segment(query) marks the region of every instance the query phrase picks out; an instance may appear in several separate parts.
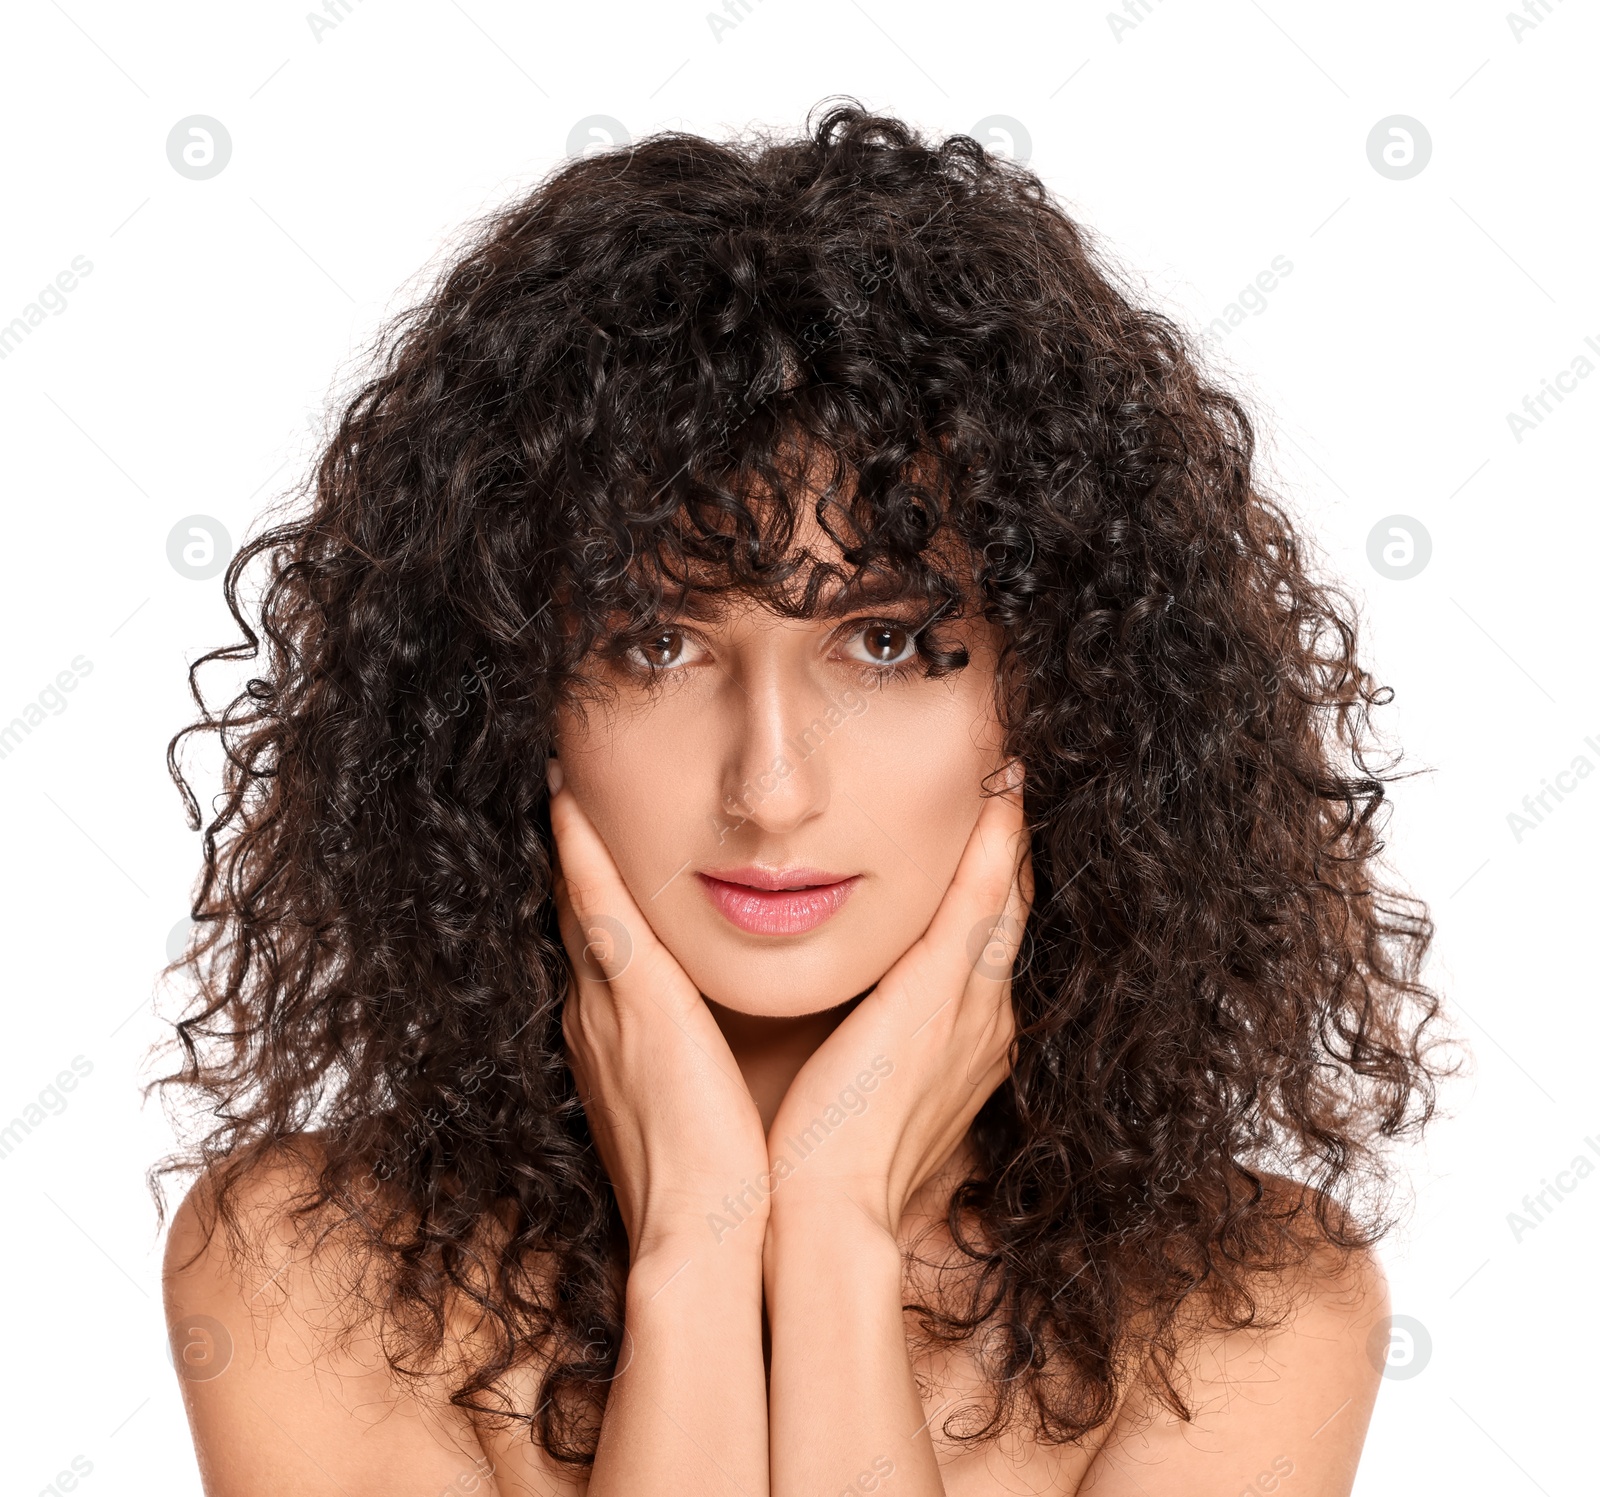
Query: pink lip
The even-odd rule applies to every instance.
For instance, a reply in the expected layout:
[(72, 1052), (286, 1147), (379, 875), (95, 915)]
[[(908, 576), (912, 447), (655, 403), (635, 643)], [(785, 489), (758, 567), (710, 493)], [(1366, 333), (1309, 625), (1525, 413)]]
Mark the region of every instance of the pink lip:
[(859, 874), (843, 878), (812, 868), (763, 869), (752, 866), (696, 875), (712, 901), (730, 922), (748, 932), (767, 935), (794, 935), (812, 930), (837, 912), (859, 881)]

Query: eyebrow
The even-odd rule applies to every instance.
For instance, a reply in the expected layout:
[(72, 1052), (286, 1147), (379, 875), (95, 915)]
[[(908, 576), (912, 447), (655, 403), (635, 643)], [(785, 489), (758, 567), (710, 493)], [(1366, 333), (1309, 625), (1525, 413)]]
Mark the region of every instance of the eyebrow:
[(908, 578), (890, 573), (879, 572), (855, 579), (836, 590), (819, 604), (818, 612), (822, 617), (837, 618), (866, 607), (891, 605), (909, 601), (933, 603), (937, 593), (925, 587), (919, 587)]

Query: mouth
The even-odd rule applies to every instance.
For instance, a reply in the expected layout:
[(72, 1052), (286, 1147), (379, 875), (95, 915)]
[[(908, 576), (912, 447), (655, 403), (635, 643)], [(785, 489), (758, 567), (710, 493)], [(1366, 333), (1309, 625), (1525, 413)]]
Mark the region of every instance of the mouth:
[(843, 877), (811, 868), (771, 869), (747, 867), (714, 873), (697, 872), (696, 876), (713, 904), (736, 927), (753, 934), (780, 936), (800, 934), (820, 926), (840, 909), (860, 879), (860, 875)]

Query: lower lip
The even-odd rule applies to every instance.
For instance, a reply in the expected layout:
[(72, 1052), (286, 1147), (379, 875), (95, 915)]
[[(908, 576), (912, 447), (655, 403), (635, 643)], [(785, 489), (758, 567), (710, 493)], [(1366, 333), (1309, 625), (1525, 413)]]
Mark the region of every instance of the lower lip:
[(800, 934), (819, 926), (838, 911), (859, 881), (856, 876), (831, 884), (793, 890), (762, 890), (697, 874), (713, 903), (732, 924), (750, 933), (776, 936)]

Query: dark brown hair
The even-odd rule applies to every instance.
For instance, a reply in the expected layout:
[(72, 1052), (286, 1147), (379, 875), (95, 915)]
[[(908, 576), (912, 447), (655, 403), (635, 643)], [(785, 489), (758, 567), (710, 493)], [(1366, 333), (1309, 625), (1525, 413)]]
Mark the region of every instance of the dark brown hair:
[[(847, 102), (819, 108), (805, 137), (719, 143), (675, 131), (566, 164), (479, 229), (425, 298), (386, 329), (371, 376), (346, 404), (298, 511), (241, 548), (224, 583), (245, 642), (204, 655), (190, 674), (201, 717), (173, 739), (168, 761), (198, 827), (200, 811), (177, 760), (187, 733), (216, 732), (226, 749), (223, 794), (205, 832), (178, 1068), (151, 1084), (206, 1103), (215, 1124), (150, 1174), (205, 1167), (224, 1211), (260, 1153), (315, 1129), (320, 1153), (304, 1212), (343, 1219), (369, 1270), (361, 1314), (383, 1314), (397, 1371), (440, 1340), (447, 1298), (485, 1313), (493, 1343), (462, 1372), (456, 1403), (494, 1409), (497, 1378), (529, 1357), (542, 1369), (538, 1404), (513, 1410), (559, 1458), (589, 1460), (621, 1339), (617, 1214), (564, 1059), (559, 1017), (569, 971), (552, 917), (545, 771), (555, 707), (593, 647), (653, 618), (667, 594), (717, 586), (771, 592), (793, 574), (796, 506), (811, 502), (849, 568), (895, 572), (1004, 626), (1010, 748), (1024, 760), (1037, 892), (1016, 979), (1016, 1064), (974, 1125), (979, 1167), (952, 1199), (949, 1223), (971, 1266), (961, 1295), (920, 1309), (931, 1337), (983, 1336), (994, 1400), (947, 1427), (975, 1439), (1024, 1415), (1046, 1441), (1071, 1440), (1109, 1418), (1131, 1344), (1170, 1403), (1179, 1309), (1201, 1295), (1222, 1325), (1261, 1324), (1260, 1278), (1323, 1248), (1352, 1253), (1392, 1225), (1386, 1141), (1429, 1120), (1440, 1069), (1423, 1037), (1440, 1004), (1418, 978), (1432, 932), (1425, 908), (1387, 885), (1377, 863), (1387, 764), (1373, 767), (1369, 709), (1389, 698), (1357, 661), (1354, 604), (1312, 576), (1301, 536), (1253, 478), (1254, 433), (1240, 401), (1210, 381), (1180, 328), (1134, 300), (1033, 173), (960, 134), (932, 144), (907, 125)], [(197, 674), (217, 661), (258, 661), (246, 687), (220, 714), (206, 708)], [(267, 564), (256, 631), (238, 596), (253, 563)], [(946, 576), (934, 538), (953, 535), (977, 576)], [(807, 499), (797, 477), (829, 469), (840, 482)], [(963, 669), (926, 631), (926, 668)]]

